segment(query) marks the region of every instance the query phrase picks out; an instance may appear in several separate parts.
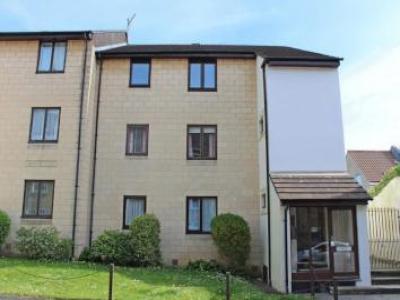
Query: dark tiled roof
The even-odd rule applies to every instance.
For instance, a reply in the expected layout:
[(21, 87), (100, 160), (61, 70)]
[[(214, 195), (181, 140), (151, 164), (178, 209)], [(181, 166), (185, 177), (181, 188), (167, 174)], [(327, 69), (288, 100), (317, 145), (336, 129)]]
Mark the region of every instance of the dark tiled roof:
[(313, 174), (298, 174), (276, 173), (271, 175), (272, 182), (277, 192), (279, 197), (282, 202), (290, 202), (294, 203), (298, 202), (319, 203), (326, 203), (330, 205), (342, 205), (348, 203), (364, 203), (372, 199), (363, 188), (349, 175), (345, 173), (337, 174), (321, 174), (317, 173)]
[(50, 39), (66, 39), (66, 40), (91, 38), (92, 31), (37, 31), (35, 32), (0, 32), (0, 40), (29, 40)]
[(313, 61), (326, 61), (337, 62), (341, 60), (341, 58), (308, 51), (290, 47), (278, 46), (223, 45), (191, 44), (169, 44), (159, 45), (156, 44), (152, 45), (128, 45), (102, 51), (97, 52), (104, 56), (122, 57), (146, 55), (151, 56), (194, 56), (198, 55), (217, 56), (226, 56), (253, 57), (259, 55), (267, 60), (287, 60), (302, 61), (306, 60)]
[(348, 155), (357, 166), (363, 173), (368, 182), (373, 183), (379, 182), (387, 171), (396, 165), (396, 161), (391, 151), (383, 151), (353, 150), (349, 150)]

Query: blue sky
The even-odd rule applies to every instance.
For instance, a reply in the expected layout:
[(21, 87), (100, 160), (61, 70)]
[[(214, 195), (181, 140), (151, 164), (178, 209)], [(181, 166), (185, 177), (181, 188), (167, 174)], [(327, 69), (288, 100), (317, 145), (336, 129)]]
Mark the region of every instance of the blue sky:
[(350, 149), (373, 149), (388, 148), (392, 144), (400, 144), (400, 1), (352, 0), (316, 1), (264, 0), (245, 1), (225, 0), (179, 1), (131, 0), (116, 0), (110, 1), (96, 0), (67, 1), (27, 0), (0, 0), (0, 31), (108, 29), (125, 29), (126, 19), (130, 14), (137, 13), (130, 34), (130, 43), (190, 43), (194, 42), (207, 43), (287, 45), (344, 57), (340, 72), (346, 147)]

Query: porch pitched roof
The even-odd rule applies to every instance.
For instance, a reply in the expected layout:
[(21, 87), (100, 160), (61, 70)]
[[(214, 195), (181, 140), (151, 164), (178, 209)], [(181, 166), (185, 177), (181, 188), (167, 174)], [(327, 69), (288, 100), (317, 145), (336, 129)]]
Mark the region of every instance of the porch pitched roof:
[(359, 185), (349, 174), (343, 173), (301, 173), (272, 173), (271, 178), (272, 182), (280, 199), (284, 203), (289, 203), (296, 204), (303, 203), (324, 205), (365, 204), (372, 199), (362, 186)]

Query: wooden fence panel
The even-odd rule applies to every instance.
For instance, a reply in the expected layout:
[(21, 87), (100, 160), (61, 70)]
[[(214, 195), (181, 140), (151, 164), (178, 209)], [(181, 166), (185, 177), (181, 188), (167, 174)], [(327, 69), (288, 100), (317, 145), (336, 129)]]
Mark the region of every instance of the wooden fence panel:
[(382, 270), (400, 270), (400, 210), (393, 208), (374, 208), (368, 208), (368, 231), (370, 248), (371, 266), (373, 271)]

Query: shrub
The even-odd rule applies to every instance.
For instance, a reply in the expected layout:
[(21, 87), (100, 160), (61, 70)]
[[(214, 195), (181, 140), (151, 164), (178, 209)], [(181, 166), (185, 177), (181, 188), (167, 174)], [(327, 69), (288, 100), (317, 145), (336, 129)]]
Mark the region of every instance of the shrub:
[(135, 259), (137, 264), (143, 266), (153, 266), (161, 264), (160, 239), (160, 225), (159, 221), (155, 215), (149, 214), (145, 214), (147, 215), (140, 216), (134, 219), (134, 220), (130, 227), (133, 245), (135, 250)]
[(186, 267), (186, 269), (190, 270), (199, 271), (220, 272), (224, 272), (225, 271), (223, 267), (224, 266), (219, 265), (215, 260), (212, 260), (208, 261), (200, 259), (192, 262), (191, 260)]
[(368, 191), (370, 196), (374, 198), (375, 197), (390, 183), (393, 178), (398, 177), (400, 176), (400, 165), (396, 165), (396, 166), (387, 171), (383, 177), (378, 184), (373, 187)]
[(134, 253), (131, 240), (130, 234), (115, 230), (107, 230), (97, 237), (97, 238), (92, 244), (91, 248), (84, 250), (81, 254), (82, 259), (85, 260), (101, 262), (108, 263), (112, 262), (119, 265), (129, 265), (134, 263)]
[(49, 227), (34, 227), (30, 228), (22, 227), (17, 231), (16, 242), (16, 246), (19, 252), (25, 257), (35, 259), (58, 260), (68, 260), (71, 256), (72, 243), (71, 240), (60, 238), (57, 230), (53, 227)]
[(92, 257), (91, 256), (91, 251), (89, 247), (84, 247), (79, 256), (78, 260), (81, 261), (91, 261)]
[(0, 210), (0, 250), (9, 233), (10, 229), (11, 221), (8, 215), (4, 212)]
[(217, 216), (212, 220), (211, 225), (212, 236), (215, 243), (221, 256), (226, 260), (228, 267), (234, 270), (241, 270), (245, 268), (245, 263), (249, 256), (250, 248), (250, 241), (251, 239), (249, 227), (246, 221), (241, 216), (228, 213), (226, 214), (222, 214)]

